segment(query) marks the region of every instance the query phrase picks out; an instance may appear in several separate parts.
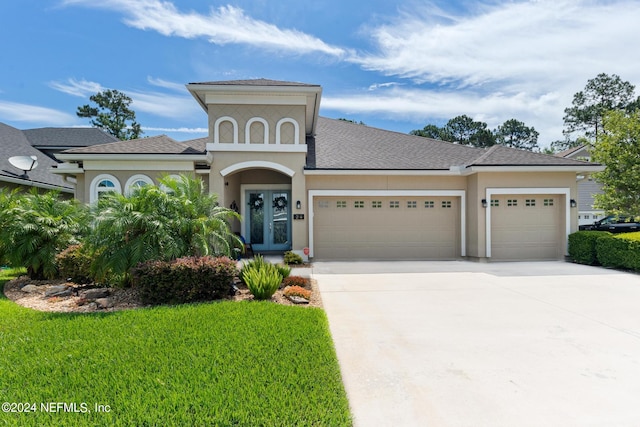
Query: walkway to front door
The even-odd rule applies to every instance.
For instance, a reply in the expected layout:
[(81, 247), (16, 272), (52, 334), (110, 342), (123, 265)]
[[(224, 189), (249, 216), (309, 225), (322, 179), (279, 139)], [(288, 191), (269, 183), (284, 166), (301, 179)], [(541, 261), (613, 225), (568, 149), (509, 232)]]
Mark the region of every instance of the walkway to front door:
[(247, 234), (246, 238), (252, 245), (254, 251), (285, 251), (291, 249), (291, 217), (290, 192), (285, 190), (248, 190), (245, 195), (249, 205), (249, 214), (245, 216)]

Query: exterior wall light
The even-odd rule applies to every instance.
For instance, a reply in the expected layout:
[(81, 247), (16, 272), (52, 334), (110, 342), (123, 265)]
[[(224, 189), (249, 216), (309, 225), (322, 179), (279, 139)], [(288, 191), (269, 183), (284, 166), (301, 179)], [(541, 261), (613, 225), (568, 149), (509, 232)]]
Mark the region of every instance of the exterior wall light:
[(299, 200), (297, 201), (296, 202), (296, 209), (299, 209), (297, 210), (301, 209), (301, 201)]
[(487, 208), (487, 199), (482, 199), (481, 202), (483, 208)]
[(573, 208), (577, 207), (577, 203), (575, 199), (570, 199), (570, 207)]

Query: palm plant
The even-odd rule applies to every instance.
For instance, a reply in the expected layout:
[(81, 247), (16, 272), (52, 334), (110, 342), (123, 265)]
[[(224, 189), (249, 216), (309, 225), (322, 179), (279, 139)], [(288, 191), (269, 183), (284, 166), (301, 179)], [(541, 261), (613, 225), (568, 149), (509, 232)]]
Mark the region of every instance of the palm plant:
[(182, 176), (178, 179), (166, 177), (160, 181), (160, 186), (149, 185), (138, 188), (131, 194), (126, 196), (110, 192), (100, 199), (94, 209), (94, 217), (93, 228), (88, 241), (95, 254), (93, 268), (97, 278), (103, 280), (108, 278), (122, 285), (130, 284), (129, 270), (141, 262), (152, 260), (171, 260), (185, 256), (202, 255), (230, 255), (232, 246), (229, 242), (236, 238), (230, 230), (229, 220), (239, 217), (234, 211), (218, 206), (216, 195), (206, 194), (201, 180)]
[(0, 256), (13, 266), (25, 266), (28, 274), (33, 279), (48, 279), (56, 277), (57, 271), (55, 257), (57, 253), (71, 245), (79, 242), (80, 237), (86, 230), (87, 219), (85, 210), (74, 200), (66, 200), (61, 198), (59, 192), (53, 191), (45, 193), (40, 193), (35, 188), (27, 194), (1, 192), (0, 197), (1, 212), (0, 217)]

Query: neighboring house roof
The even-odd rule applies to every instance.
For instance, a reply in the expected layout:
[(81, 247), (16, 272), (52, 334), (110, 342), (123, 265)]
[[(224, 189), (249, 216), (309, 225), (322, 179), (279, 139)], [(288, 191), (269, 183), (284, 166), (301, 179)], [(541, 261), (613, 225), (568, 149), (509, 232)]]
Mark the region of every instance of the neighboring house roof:
[(590, 159), (589, 145), (581, 145), (579, 146), (573, 147), (563, 151), (555, 154), (555, 156), (559, 157), (570, 158), (579, 158)]
[(598, 166), (591, 163), (570, 159), (560, 158), (548, 155), (496, 145), (488, 149), (477, 148), (428, 138), (374, 128), (346, 121), (319, 117), (316, 135), (306, 138), (309, 146), (307, 169), (390, 170), (448, 170), (454, 167), (519, 166), (565, 166), (569, 167)]
[(56, 128), (49, 127), (45, 128), (28, 129), (22, 131), (33, 147), (40, 149), (67, 149), (75, 147), (82, 147), (119, 141), (117, 138), (97, 128)]
[(204, 82), (199, 82), (189, 83), (189, 85), (196, 85), (219, 86), (278, 86), (282, 87), (286, 86), (307, 87), (321, 87), (317, 84), (308, 84), (304, 83), (283, 81), (260, 78), (261, 79), (237, 80), (218, 81)]
[(175, 141), (175, 140), (165, 135), (157, 136), (131, 140), (127, 140), (67, 150), (60, 154), (60, 158), (69, 158), (69, 155), (100, 154), (160, 154), (183, 155), (202, 155), (206, 154), (200, 139), (193, 140), (188, 143)]
[[(13, 184), (28, 186), (32, 186), (49, 189), (57, 189), (68, 192), (72, 191), (73, 187), (59, 176), (49, 172), (49, 169), (57, 165), (56, 161), (47, 156), (32, 146), (24, 132), (8, 125), (0, 122), (0, 181), (9, 182)], [(33, 170), (28, 173), (28, 180), (22, 177), (24, 171), (17, 169), (7, 159), (14, 156), (37, 156), (38, 166)]]

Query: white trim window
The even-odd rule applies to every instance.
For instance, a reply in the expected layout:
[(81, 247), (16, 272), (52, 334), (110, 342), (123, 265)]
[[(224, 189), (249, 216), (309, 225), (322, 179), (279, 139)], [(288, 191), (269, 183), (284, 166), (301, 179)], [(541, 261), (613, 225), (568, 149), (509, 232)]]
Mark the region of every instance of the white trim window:
[(90, 203), (96, 202), (102, 194), (109, 192), (116, 192), (120, 194), (122, 193), (121, 185), (117, 178), (112, 175), (108, 174), (102, 174), (97, 176), (92, 180), (90, 188)]
[(136, 189), (146, 185), (152, 185), (154, 184), (152, 179), (146, 175), (142, 174), (137, 174), (130, 177), (127, 181), (125, 185), (125, 195), (129, 195)]

